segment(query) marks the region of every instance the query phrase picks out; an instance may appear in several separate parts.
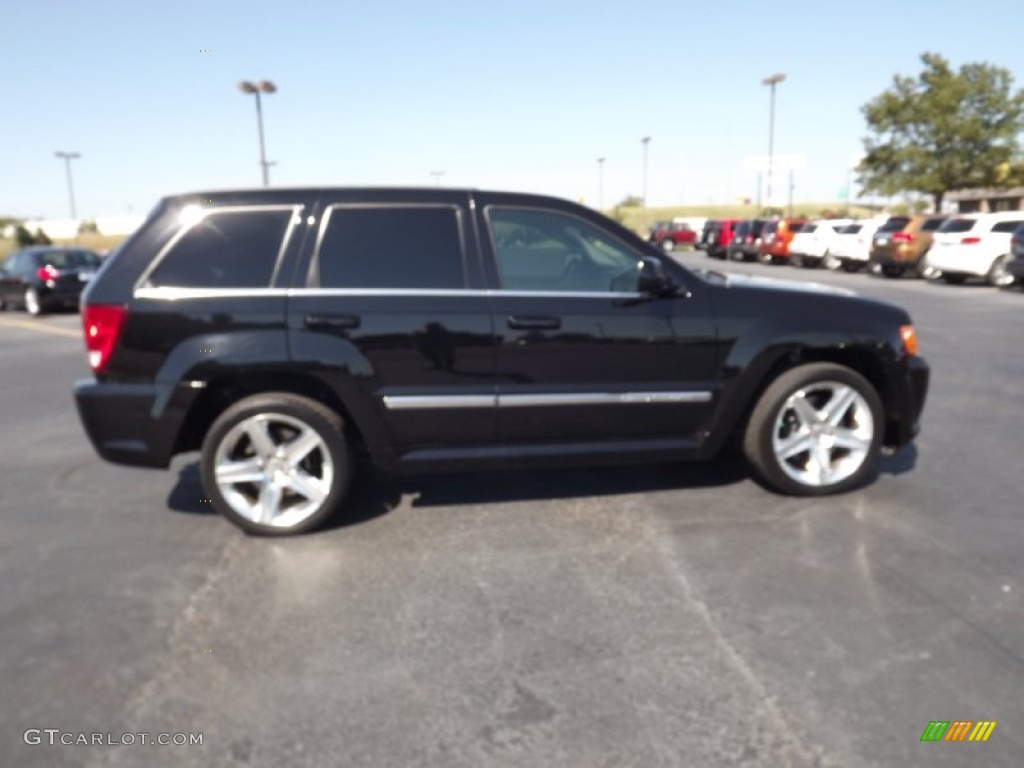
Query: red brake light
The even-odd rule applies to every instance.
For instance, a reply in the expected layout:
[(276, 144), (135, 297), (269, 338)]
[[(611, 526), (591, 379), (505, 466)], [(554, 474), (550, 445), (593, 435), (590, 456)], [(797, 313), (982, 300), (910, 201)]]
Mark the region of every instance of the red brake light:
[(914, 235), (910, 233), (901, 232), (897, 232), (892, 235), (892, 241), (896, 243), (909, 243), (913, 241)]
[(961, 239), (960, 244), (966, 245), (977, 244), (981, 242), (981, 238), (976, 236), (971, 237), (965, 237)]
[(37, 269), (36, 273), (39, 278), (44, 281), (56, 280), (59, 275), (58, 271), (52, 265), (47, 265)]
[(108, 305), (88, 305), (83, 308), (82, 319), (89, 364), (96, 373), (102, 372), (105, 368), (120, 334), (127, 313), (124, 307)]

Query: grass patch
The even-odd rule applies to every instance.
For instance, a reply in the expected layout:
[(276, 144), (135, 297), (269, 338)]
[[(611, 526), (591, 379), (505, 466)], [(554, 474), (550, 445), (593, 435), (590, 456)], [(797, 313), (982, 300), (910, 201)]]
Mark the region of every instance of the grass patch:
[[(120, 244), (128, 236), (124, 235), (106, 235), (90, 233), (80, 235), (76, 238), (62, 240), (54, 239), (54, 245), (69, 245), (76, 246), (99, 252), (113, 248)], [(12, 239), (0, 238), (0, 259), (4, 258), (10, 253), (17, 249), (16, 241)]]

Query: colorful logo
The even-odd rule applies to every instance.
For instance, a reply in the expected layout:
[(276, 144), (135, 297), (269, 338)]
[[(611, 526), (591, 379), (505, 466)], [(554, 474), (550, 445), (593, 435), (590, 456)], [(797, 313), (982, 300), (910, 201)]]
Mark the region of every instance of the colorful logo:
[(997, 721), (931, 721), (926, 728), (920, 740), (924, 742), (947, 741), (969, 741), (984, 742), (988, 740), (997, 725)]

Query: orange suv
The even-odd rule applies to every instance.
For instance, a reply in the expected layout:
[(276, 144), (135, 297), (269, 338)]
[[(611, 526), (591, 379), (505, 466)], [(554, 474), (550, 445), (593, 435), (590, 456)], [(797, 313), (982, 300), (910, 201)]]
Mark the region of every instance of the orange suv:
[(761, 241), (758, 252), (758, 258), (761, 263), (767, 264), (778, 263), (789, 258), (789, 247), (795, 233), (806, 223), (806, 219), (792, 218), (785, 218), (768, 222), (762, 232)]
[(931, 246), (935, 232), (947, 217), (942, 215), (896, 215), (889, 218), (875, 233), (870, 250), (870, 266), (873, 271), (881, 271), (885, 276), (893, 278), (899, 277), (909, 270), (921, 277), (924, 264), (924, 256)]

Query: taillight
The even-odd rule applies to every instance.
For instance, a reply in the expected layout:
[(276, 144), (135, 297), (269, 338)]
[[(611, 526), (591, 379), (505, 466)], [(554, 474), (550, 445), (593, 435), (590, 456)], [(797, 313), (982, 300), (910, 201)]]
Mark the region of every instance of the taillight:
[(915, 328), (911, 325), (905, 325), (900, 327), (900, 334), (904, 349), (906, 353), (912, 356), (918, 355), (919, 348)]
[(910, 233), (901, 232), (897, 232), (892, 235), (892, 241), (896, 243), (911, 243), (914, 239), (914, 235)]
[(56, 280), (59, 275), (58, 271), (51, 265), (48, 265), (38, 268), (36, 273), (40, 280), (47, 281)]
[(976, 236), (970, 237), (965, 237), (961, 239), (960, 244), (965, 245), (977, 244), (981, 242), (981, 238)]
[(86, 305), (82, 312), (82, 318), (89, 363), (94, 372), (101, 373), (105, 368), (120, 334), (127, 313), (124, 307), (111, 305)]

